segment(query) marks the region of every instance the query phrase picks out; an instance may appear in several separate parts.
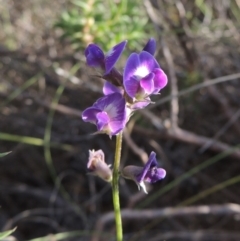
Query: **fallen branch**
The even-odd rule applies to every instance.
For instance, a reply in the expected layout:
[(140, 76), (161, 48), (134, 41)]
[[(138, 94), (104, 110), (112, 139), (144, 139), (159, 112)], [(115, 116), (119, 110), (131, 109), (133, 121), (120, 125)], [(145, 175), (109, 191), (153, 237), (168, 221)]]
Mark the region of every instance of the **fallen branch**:
[[(215, 205), (206, 205), (186, 207), (180, 207), (174, 208), (170, 207), (159, 209), (151, 209), (139, 210), (123, 209), (121, 210), (122, 220), (150, 220), (158, 218), (169, 217), (183, 216), (200, 215), (227, 215), (240, 214), (240, 205), (229, 203), (231, 204)], [(96, 233), (92, 238), (92, 241), (98, 241), (99, 239), (98, 234), (102, 232), (106, 223), (113, 222), (114, 218), (114, 212), (110, 212), (100, 217), (102, 218), (97, 221), (95, 229)]]
[[(154, 130), (150, 130), (144, 129), (140, 127), (135, 126), (134, 130), (140, 133), (145, 135), (152, 136), (160, 138), (168, 138), (180, 141), (198, 146), (202, 146), (207, 143), (212, 143), (212, 145), (208, 148), (211, 150), (217, 152), (223, 152), (233, 148), (229, 145), (225, 143), (218, 141), (212, 139), (204, 136), (198, 135), (189, 131), (181, 129), (182, 128), (170, 129), (172, 128), (168, 129), (167, 128), (163, 129), (159, 129), (159, 124), (157, 123), (161, 123), (161, 121), (158, 117), (151, 113), (151, 118), (148, 117), (150, 117), (149, 112), (148, 110), (143, 110), (142, 109), (141, 114), (145, 117), (151, 122), (153, 126), (158, 129), (158, 131)], [(231, 153), (231, 156), (236, 157), (234, 158), (240, 159), (240, 150), (238, 149)]]
[(203, 230), (191, 231), (187, 230), (189, 231), (184, 231), (176, 232), (178, 231), (172, 232), (167, 232), (159, 235), (155, 235), (155, 237), (151, 239), (148, 239), (148, 241), (154, 241), (175, 239), (180, 240), (178, 239), (185, 240), (196, 240), (201, 241), (206, 240), (204, 241), (215, 240), (219, 240), (217, 241), (223, 240), (221, 241), (229, 240), (234, 241), (234, 240), (238, 241), (240, 236), (240, 232), (236, 232), (230, 231), (231, 232), (216, 230)]

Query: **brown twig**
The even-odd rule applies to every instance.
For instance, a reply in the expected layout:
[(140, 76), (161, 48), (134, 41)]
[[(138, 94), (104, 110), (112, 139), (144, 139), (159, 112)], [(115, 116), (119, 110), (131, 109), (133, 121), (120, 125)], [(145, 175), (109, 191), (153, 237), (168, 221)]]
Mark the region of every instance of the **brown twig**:
[[(143, 135), (149, 136), (166, 139), (172, 139), (174, 140), (183, 142), (198, 146), (202, 146), (204, 143), (212, 141), (212, 140), (213, 139), (202, 136), (196, 134), (179, 128), (173, 131), (171, 129), (163, 131), (158, 131), (158, 132), (150, 130), (147, 130), (143, 128), (137, 126), (133, 129), (137, 132)], [(231, 150), (233, 147), (229, 145), (222, 142), (216, 141), (215, 141), (211, 147), (208, 148), (211, 150), (217, 152), (223, 152)], [(240, 159), (240, 152), (239, 148), (229, 154), (229, 156), (231, 156), (235, 158)]]
[(216, 133), (212, 139), (212, 141), (204, 144), (200, 149), (199, 152), (202, 153), (206, 151), (215, 141), (219, 139), (219, 137), (223, 135), (239, 118), (240, 116), (240, 108), (238, 111), (233, 114), (233, 115), (225, 125)]
[(163, 37), (161, 40), (162, 50), (163, 48), (163, 54), (166, 60), (169, 72), (170, 81), (171, 91), (171, 95), (174, 96), (171, 100), (171, 112), (170, 116), (171, 122), (171, 128), (175, 129), (176, 128), (178, 127), (178, 114), (179, 110), (178, 97), (177, 98), (178, 93), (177, 80), (174, 65), (173, 59), (171, 53), (167, 44)]
[[(211, 86), (207, 88), (212, 97), (221, 107), (223, 111), (223, 112), (230, 122), (232, 117), (235, 113), (230, 106), (230, 105), (227, 98), (221, 92), (216, 86)], [(238, 123), (234, 122), (233, 121), (232, 125), (239, 136), (240, 136), (240, 127)]]
[(220, 241), (220, 240), (224, 241), (229, 240), (234, 241), (238, 241), (240, 236), (240, 232), (236, 232), (230, 231), (231, 232), (216, 230), (203, 230), (191, 231), (187, 230), (189, 231), (176, 231), (168, 232), (158, 235), (151, 239), (147, 239), (149, 240), (147, 241), (171, 240), (169, 239), (180, 240), (190, 240), (203, 241), (216, 240)]
[[(207, 143), (211, 142), (213, 144), (208, 148), (211, 150), (218, 152), (223, 152), (231, 149), (232, 147), (229, 145), (219, 141), (213, 141), (213, 139), (203, 136), (198, 135), (189, 131), (181, 129), (182, 128), (172, 129), (173, 128), (168, 129), (164, 129), (164, 130), (160, 129), (158, 132), (154, 131), (147, 130), (139, 127), (135, 127), (135, 130), (143, 134), (143, 132), (146, 136), (147, 134), (153, 136), (161, 138), (169, 138), (180, 141), (198, 146), (201, 146)], [(147, 110), (145, 110), (141, 112), (157, 129), (159, 125), (155, 125), (155, 123), (160, 122), (162, 121), (156, 116), (152, 115), (151, 114), (152, 119), (149, 119), (149, 114), (145, 115), (145, 113), (150, 112)], [(236, 150), (230, 155), (238, 159), (240, 159), (240, 150)]]
[[(179, 91), (177, 96), (179, 97), (190, 93), (197, 90), (217, 84), (232, 80), (235, 80), (240, 78), (240, 73), (234, 73), (236, 74), (227, 75), (212, 79), (205, 79), (203, 83), (197, 84), (186, 89)], [(162, 98), (153, 105), (150, 105), (146, 108), (148, 109), (152, 109), (167, 102), (171, 100), (174, 96), (170, 95), (163, 98)]]
[(46, 101), (41, 100), (35, 97), (35, 98), (33, 97), (35, 102), (42, 106), (46, 107), (47, 108), (51, 108), (55, 110), (60, 113), (71, 116), (79, 117), (80, 119), (82, 112), (79, 110), (74, 108), (68, 107), (64, 105), (60, 104), (57, 104), (51, 107), (51, 103)]
[[(236, 204), (228, 203), (230, 204), (216, 205), (207, 205), (187, 207), (182, 207), (174, 208), (170, 207), (159, 209), (134, 210), (128, 209), (122, 209), (121, 212), (123, 220), (150, 220), (158, 218), (169, 217), (183, 216), (202, 215), (229, 215), (240, 214), (240, 205)], [(114, 220), (114, 212), (110, 212), (100, 217), (96, 224), (95, 230), (98, 234), (102, 232), (106, 224)], [(98, 235), (95, 234), (92, 238), (92, 241), (98, 241), (99, 239)]]
[(136, 155), (138, 155), (144, 164), (146, 163), (148, 159), (148, 155), (147, 154), (143, 149), (139, 148), (136, 144), (132, 139), (128, 131), (126, 130), (124, 130), (123, 137), (124, 135), (124, 140), (125, 140), (127, 144)]

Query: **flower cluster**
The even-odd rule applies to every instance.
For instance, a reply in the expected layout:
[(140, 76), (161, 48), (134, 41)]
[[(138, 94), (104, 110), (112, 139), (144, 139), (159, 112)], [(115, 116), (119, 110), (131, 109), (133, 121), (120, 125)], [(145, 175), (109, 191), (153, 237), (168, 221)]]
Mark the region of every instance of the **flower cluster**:
[(109, 52), (105, 54), (100, 47), (95, 44), (91, 44), (86, 48), (85, 53), (87, 65), (99, 68), (103, 70), (103, 74), (102, 78), (107, 80), (106, 81), (103, 87), (104, 96), (96, 101), (93, 106), (86, 109), (82, 114), (82, 119), (86, 122), (90, 122), (96, 125), (99, 133), (105, 133), (110, 136), (117, 135), (125, 126), (133, 111), (144, 108), (151, 103), (150, 95), (158, 94), (160, 90), (166, 86), (167, 82), (167, 77), (156, 60), (153, 55), (156, 48), (156, 43), (154, 39), (150, 39), (146, 45), (140, 53), (132, 53), (128, 58), (122, 75), (114, 66), (119, 59), (128, 41), (123, 41), (112, 48)]
[[(145, 107), (151, 103), (150, 95), (155, 95), (166, 86), (168, 80), (166, 75), (154, 57), (156, 46), (155, 40), (151, 38), (140, 53), (132, 53), (127, 60), (122, 74), (115, 67), (128, 41), (124, 41), (118, 44), (105, 54), (99, 46), (95, 44), (91, 44), (85, 49), (85, 54), (87, 65), (91, 67), (100, 68), (103, 72), (102, 78), (106, 80), (103, 89), (103, 96), (99, 99), (90, 107), (83, 111), (82, 116), (83, 121), (95, 124), (97, 128), (97, 133), (105, 133), (111, 137), (117, 134), (123, 130), (133, 112), (137, 110)], [(147, 193), (144, 182), (153, 183), (164, 178), (166, 174), (165, 170), (157, 167), (156, 154), (152, 152), (147, 163), (144, 167), (128, 166), (122, 170), (122, 176), (135, 181), (139, 188), (142, 187), (145, 193)], [(91, 173), (100, 177), (106, 181), (112, 181), (112, 171), (105, 162), (103, 153), (100, 149), (99, 151), (89, 151), (89, 157), (88, 168)]]

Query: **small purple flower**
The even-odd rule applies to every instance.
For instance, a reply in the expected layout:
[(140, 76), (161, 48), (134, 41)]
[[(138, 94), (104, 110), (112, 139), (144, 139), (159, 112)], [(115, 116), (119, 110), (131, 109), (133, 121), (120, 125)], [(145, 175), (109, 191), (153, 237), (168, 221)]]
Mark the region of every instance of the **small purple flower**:
[(91, 122), (97, 126), (98, 132), (108, 134), (110, 137), (119, 133), (125, 126), (127, 118), (126, 111), (126, 102), (122, 95), (119, 93), (113, 93), (108, 95), (107, 95), (97, 100), (93, 105), (94, 106), (87, 108), (84, 112), (83, 110), (82, 117), (83, 121), (87, 122)]
[(105, 55), (104, 54), (102, 50), (99, 46), (95, 44), (91, 44), (86, 48), (85, 53), (86, 60), (88, 65), (92, 67), (98, 67), (102, 68), (105, 72), (105, 75), (109, 74), (120, 57), (126, 45), (127, 41), (124, 41), (116, 45)]
[(110, 165), (107, 165), (105, 162), (105, 156), (103, 151), (101, 150), (96, 151), (94, 150), (89, 150), (89, 160), (87, 166), (89, 173), (90, 174), (98, 176), (102, 179), (108, 182), (111, 182), (112, 178), (112, 170), (110, 169)]
[(158, 168), (158, 164), (156, 158), (156, 154), (155, 152), (151, 152), (150, 156), (148, 161), (144, 167), (132, 166), (127, 166), (123, 168), (122, 172), (122, 176), (125, 178), (133, 180), (137, 185), (140, 191), (140, 187), (142, 187), (144, 192), (147, 194), (146, 188), (144, 182), (150, 183), (154, 183), (162, 179), (166, 176), (166, 172), (163, 168)]
[(167, 77), (163, 70), (162, 70), (154, 57), (149, 53), (143, 50), (140, 54), (134, 53), (131, 54), (128, 59), (124, 71), (123, 78), (123, 82), (125, 90), (129, 96), (135, 100), (140, 101), (144, 101), (149, 95), (153, 94), (157, 94), (160, 90), (166, 86), (167, 82)]
[(149, 40), (143, 49), (143, 51), (145, 51), (151, 54), (151, 55), (155, 55), (154, 54), (156, 50), (156, 42), (154, 38), (150, 38)]

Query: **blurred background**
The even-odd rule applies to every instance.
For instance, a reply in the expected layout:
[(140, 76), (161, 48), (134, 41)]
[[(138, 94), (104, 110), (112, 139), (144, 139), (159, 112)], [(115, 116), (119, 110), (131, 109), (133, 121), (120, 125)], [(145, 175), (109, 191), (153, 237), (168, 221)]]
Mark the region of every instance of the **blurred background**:
[(130, 52), (141, 50), (151, 36), (157, 40), (156, 58), (169, 77), (169, 85), (153, 98), (155, 105), (134, 114), (125, 130), (121, 165), (144, 165), (150, 152), (155, 151), (161, 166), (167, 170), (167, 177), (162, 181), (147, 187), (149, 194), (145, 195), (133, 182), (120, 179), (120, 193), (125, 241), (190, 240), (240, 241), (240, 152), (239, 148), (240, 132), (239, 116), (240, 110), (240, 0), (162, 0), (150, 1), (118, 0), (112, 1), (82, 0), (0, 0), (0, 153), (12, 152), (0, 159), (0, 226), (1, 232), (17, 227), (16, 231), (5, 240), (33, 241), (64, 240), (115, 240), (112, 200), (110, 184), (87, 174), (88, 149), (102, 149), (105, 153), (107, 163), (113, 164), (115, 141), (104, 135), (90, 135), (96, 130), (94, 125), (81, 121), (81, 112), (101, 96), (103, 80), (97, 77), (99, 71), (86, 67), (84, 49), (91, 42), (97, 43), (106, 51), (119, 42), (128, 39), (128, 45), (117, 66), (121, 71)]

